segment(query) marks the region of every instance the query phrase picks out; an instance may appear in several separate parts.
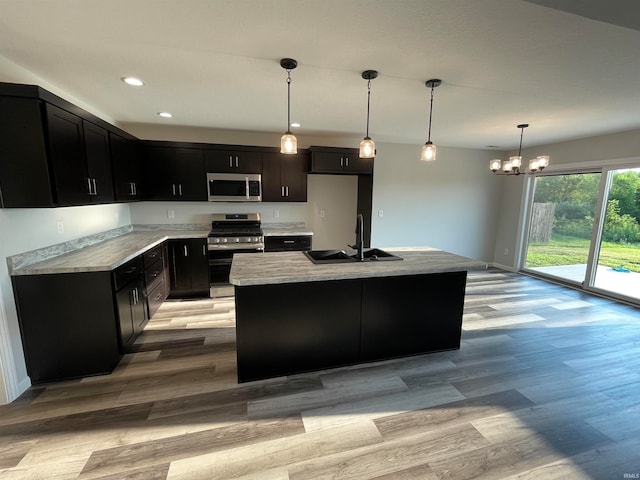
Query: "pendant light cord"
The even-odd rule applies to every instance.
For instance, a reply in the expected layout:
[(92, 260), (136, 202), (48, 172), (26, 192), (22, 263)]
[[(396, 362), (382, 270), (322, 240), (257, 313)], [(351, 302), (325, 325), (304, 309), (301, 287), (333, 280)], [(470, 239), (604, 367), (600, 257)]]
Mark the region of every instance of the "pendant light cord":
[(371, 87), (371, 81), (369, 78), (368, 83), (368, 91), (367, 108), (366, 129), (366, 138), (369, 138), (369, 125), (370, 107)]
[(434, 88), (432, 85), (431, 89), (430, 108), (429, 116), (428, 133), (428, 138), (427, 142), (430, 142), (431, 127), (432, 117), (432, 112), (434, 93)]
[(287, 103), (288, 107), (287, 118), (287, 132), (285, 132), (289, 134), (291, 133), (290, 128), (291, 128), (290, 115), (290, 96), (291, 74), (291, 70), (287, 68)]

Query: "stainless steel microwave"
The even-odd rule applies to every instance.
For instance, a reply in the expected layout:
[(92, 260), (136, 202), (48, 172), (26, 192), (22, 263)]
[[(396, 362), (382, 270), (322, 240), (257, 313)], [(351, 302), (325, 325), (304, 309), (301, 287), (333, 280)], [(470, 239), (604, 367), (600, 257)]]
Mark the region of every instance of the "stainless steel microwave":
[(208, 191), (208, 201), (215, 201), (244, 202), (258, 202), (262, 201), (262, 197), (261, 174), (215, 173), (207, 173)]

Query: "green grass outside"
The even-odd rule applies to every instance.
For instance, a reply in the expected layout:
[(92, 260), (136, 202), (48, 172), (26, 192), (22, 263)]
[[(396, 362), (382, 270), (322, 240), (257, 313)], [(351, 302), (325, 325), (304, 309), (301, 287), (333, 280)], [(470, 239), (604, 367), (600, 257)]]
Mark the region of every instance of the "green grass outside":
[[(581, 238), (558, 235), (553, 235), (550, 243), (529, 243), (526, 262), (527, 267), (559, 266), (564, 265), (582, 264), (587, 263), (590, 240)], [(618, 267), (622, 264), (628, 269), (635, 272), (640, 272), (640, 245), (621, 244), (609, 242), (603, 242), (601, 248), (598, 264), (611, 267)]]

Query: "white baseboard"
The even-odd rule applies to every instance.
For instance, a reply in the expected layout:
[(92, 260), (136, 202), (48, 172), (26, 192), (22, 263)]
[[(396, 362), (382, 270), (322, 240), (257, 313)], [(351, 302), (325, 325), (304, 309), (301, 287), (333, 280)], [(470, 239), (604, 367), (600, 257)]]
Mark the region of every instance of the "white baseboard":
[(497, 268), (508, 271), (516, 273), (517, 271), (518, 270), (510, 266), (497, 263), (496, 264), (495, 262), (490, 264), (492, 267)]

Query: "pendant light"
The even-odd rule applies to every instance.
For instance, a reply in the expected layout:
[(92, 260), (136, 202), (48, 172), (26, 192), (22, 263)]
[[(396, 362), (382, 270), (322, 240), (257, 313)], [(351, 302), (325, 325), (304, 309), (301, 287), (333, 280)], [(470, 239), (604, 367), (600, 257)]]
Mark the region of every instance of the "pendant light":
[[(518, 124), (517, 128), (521, 129), (521, 133), (518, 154), (517, 156), (511, 156), (504, 163), (499, 159), (490, 160), (490, 170), (497, 175), (514, 175), (516, 176), (525, 173), (534, 174), (542, 170), (549, 165), (549, 156), (545, 155), (539, 156), (529, 161), (529, 172), (521, 172), (522, 158), (521, 153), (524, 128), (528, 128), (529, 124)], [(501, 169), (502, 171), (498, 173)]]
[(281, 148), (280, 152), (284, 154), (297, 154), (297, 138), (291, 133), (290, 106), (290, 95), (291, 75), (291, 71), (297, 67), (297, 61), (289, 58), (282, 58), (280, 62), (281, 67), (285, 69), (287, 73), (287, 130), (281, 138)]
[(427, 142), (423, 146), (421, 150), (421, 155), (420, 160), (425, 161), (436, 161), (436, 146), (430, 141), (431, 128), (432, 114), (434, 91), (435, 88), (441, 85), (442, 81), (439, 79), (432, 79), (425, 82), (426, 87), (431, 88), (430, 108), (429, 113), (428, 136)]
[(367, 70), (362, 72), (362, 78), (368, 81), (367, 84), (367, 106), (366, 129), (366, 135), (359, 145), (359, 157), (368, 159), (375, 157), (375, 143), (369, 136), (369, 124), (370, 108), (371, 86), (371, 80), (377, 78), (378, 72), (374, 70)]

